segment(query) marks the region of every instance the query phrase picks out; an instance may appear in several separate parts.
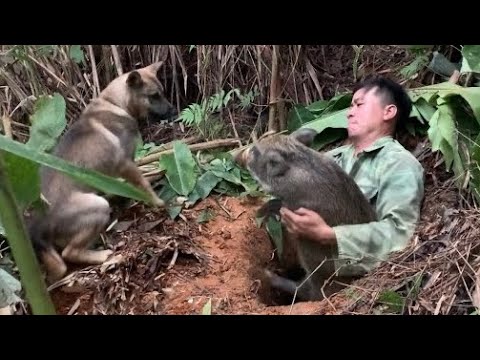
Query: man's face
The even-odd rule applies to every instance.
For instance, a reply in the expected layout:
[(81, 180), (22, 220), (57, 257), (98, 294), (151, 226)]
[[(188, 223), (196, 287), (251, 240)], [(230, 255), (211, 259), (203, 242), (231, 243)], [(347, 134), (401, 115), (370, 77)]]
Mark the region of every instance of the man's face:
[(376, 88), (373, 88), (367, 91), (364, 89), (360, 89), (353, 95), (352, 103), (347, 115), (348, 121), (348, 131), (349, 137), (361, 138), (369, 135), (373, 133), (382, 132), (385, 128), (390, 126), (389, 121), (396, 113), (396, 109), (394, 105), (384, 105), (380, 96), (375, 93)]

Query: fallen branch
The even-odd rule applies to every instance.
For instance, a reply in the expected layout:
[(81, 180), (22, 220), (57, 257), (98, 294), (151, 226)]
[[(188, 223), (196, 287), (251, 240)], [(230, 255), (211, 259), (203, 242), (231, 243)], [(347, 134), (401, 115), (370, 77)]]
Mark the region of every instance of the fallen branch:
[[(190, 151), (196, 151), (203, 150), (212, 149), (220, 147), (227, 147), (234, 146), (238, 145), (238, 139), (221, 139), (217, 140), (195, 144), (189, 146)], [(144, 165), (158, 160), (163, 155), (172, 153), (174, 149), (167, 149), (157, 153), (151, 154), (137, 161), (137, 165)]]

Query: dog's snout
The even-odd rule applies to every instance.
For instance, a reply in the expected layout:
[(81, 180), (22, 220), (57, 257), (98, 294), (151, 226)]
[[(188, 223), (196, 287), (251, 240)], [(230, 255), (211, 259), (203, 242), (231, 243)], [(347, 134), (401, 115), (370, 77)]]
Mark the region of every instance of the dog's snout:
[(168, 112), (168, 117), (171, 118), (176, 118), (178, 116), (178, 112), (176, 108), (174, 106), (170, 105)]

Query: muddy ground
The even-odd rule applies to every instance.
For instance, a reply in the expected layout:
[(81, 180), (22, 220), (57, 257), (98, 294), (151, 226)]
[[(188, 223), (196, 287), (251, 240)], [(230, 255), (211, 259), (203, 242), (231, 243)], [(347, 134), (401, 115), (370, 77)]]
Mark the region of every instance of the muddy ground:
[[(265, 267), (275, 268), (277, 264), (269, 238), (265, 230), (256, 226), (255, 213), (260, 201), (255, 199), (243, 199), (220, 196), (209, 198), (184, 213), (185, 218), (173, 221), (160, 211), (153, 213), (149, 209), (138, 206), (120, 220), (120, 226), (131, 226), (126, 230), (110, 230), (105, 237), (105, 241), (113, 246), (122, 258), (122, 262), (112, 265), (113, 269), (103, 270), (101, 266), (78, 269), (71, 274), (75, 276), (64, 285), (52, 290), (52, 297), (59, 314), (201, 314), (205, 305), (210, 301), (212, 314), (281, 314), (290, 312), (290, 307), (274, 306), (277, 299), (262, 286), (261, 273)], [(205, 224), (197, 224), (198, 215), (207, 209), (214, 213), (214, 217)], [(306, 305), (296, 305), (302, 313), (317, 310), (319, 304)]]

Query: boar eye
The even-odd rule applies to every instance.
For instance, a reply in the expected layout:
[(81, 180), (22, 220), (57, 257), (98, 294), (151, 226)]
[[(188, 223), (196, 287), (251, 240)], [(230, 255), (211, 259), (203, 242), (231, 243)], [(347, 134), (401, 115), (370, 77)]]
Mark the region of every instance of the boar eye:
[(270, 174), (273, 176), (281, 176), (287, 172), (289, 166), (288, 165), (285, 160), (280, 154), (276, 153), (272, 154), (271, 153), (267, 162), (267, 166)]

